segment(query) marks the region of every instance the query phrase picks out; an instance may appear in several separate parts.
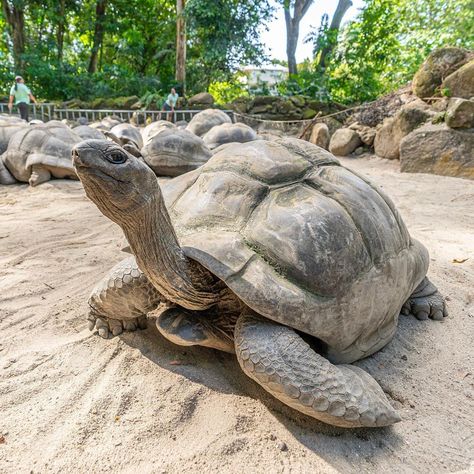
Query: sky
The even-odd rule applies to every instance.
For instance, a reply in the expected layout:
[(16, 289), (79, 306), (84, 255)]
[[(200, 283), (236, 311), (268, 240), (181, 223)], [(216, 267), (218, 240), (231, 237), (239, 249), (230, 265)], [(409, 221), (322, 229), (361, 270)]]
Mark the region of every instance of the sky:
[[(303, 43), (304, 38), (311, 31), (311, 27), (319, 27), (321, 19), (324, 13), (329, 13), (329, 22), (335, 10), (338, 2), (337, 0), (316, 0), (303, 18), (300, 24), (300, 32), (297, 50), (296, 51), (296, 59), (298, 63), (312, 56), (312, 45)], [(269, 31), (262, 32), (262, 39), (266, 46), (270, 56), (275, 59), (287, 60), (286, 51), (286, 27), (284, 17), (283, 8), (279, 5), (275, 19), (269, 25)], [(364, 4), (364, 0), (352, 0), (353, 5), (346, 13), (343, 20), (343, 24), (356, 16)]]

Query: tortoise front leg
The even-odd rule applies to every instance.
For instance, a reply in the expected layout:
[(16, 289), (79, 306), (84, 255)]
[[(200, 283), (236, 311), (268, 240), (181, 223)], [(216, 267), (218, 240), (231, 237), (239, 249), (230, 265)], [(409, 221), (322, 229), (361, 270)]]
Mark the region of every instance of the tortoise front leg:
[(293, 329), (273, 322), (246, 309), (238, 319), (235, 331), (235, 345), (237, 358), (244, 372), (275, 397), (290, 407), (328, 424), (344, 427), (367, 427), (386, 426), (400, 421), (400, 417), (389, 403), (382, 389), (374, 379), (360, 368), (349, 365), (334, 365), (314, 351)]
[(119, 335), (123, 330), (132, 331), (146, 328), (146, 317), (147, 313), (157, 308), (160, 303), (165, 300), (148, 280), (138, 267), (134, 256), (127, 258), (113, 267), (109, 274), (100, 281), (93, 290), (88, 301), (90, 309), (88, 317), (90, 330), (97, 329), (100, 336), (106, 338)]

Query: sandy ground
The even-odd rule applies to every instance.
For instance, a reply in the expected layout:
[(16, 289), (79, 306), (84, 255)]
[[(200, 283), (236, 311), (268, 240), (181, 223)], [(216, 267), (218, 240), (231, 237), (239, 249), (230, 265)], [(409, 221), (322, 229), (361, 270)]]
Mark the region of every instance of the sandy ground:
[[(369, 176), (394, 199), (413, 236), (424, 242), (431, 252), (431, 278), (449, 299), (450, 318), (443, 322), (422, 322), (402, 316), (396, 338), (378, 354), (358, 363), (378, 380), (404, 419), (393, 428), (346, 430), (329, 427), (284, 407), (243, 375), (233, 356), (202, 348), (182, 349), (164, 340), (153, 327), (106, 341), (88, 331), (85, 318), (87, 297), (95, 283), (121, 258), (122, 233), (87, 200), (79, 182), (57, 180), (31, 189), (24, 184), (0, 188), (0, 473), (58, 472), (155, 472), (159, 473), (214, 472), (310, 472), (314, 473), (351, 472), (467, 472), (474, 467), (474, 183), (466, 180), (428, 175), (399, 174), (396, 163), (365, 156), (356, 160), (342, 159), (343, 163)], [(453, 263), (453, 259), (469, 259), (463, 263)]]

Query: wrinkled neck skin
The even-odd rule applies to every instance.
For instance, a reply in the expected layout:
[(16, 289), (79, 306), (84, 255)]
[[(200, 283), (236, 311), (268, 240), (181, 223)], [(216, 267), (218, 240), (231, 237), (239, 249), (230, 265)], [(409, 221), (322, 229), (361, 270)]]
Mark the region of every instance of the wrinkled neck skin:
[(196, 262), (186, 257), (179, 244), (159, 187), (157, 186), (156, 192), (144, 206), (130, 214), (126, 221), (120, 223), (134, 255), (140, 268), (155, 287), (166, 299), (190, 310), (204, 310), (215, 304), (218, 299), (218, 291), (215, 277), (206, 269)]

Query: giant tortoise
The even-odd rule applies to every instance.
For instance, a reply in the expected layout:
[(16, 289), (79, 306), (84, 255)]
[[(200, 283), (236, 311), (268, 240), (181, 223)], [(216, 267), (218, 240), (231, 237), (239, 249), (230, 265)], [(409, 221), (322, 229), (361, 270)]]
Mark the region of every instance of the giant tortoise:
[(230, 123), (232, 122), (230, 118), (226, 113), (221, 110), (217, 109), (205, 109), (194, 116), (189, 123), (186, 128), (189, 131), (201, 137), (205, 134), (211, 129), (215, 126), (220, 125), (224, 123)]
[(213, 127), (202, 137), (205, 144), (212, 150), (226, 143), (238, 142), (242, 143), (259, 139), (256, 132), (250, 127), (242, 123), (225, 123)]
[(85, 141), (73, 149), (74, 164), (88, 196), (105, 215), (122, 227), (134, 255), (123, 261), (96, 287), (90, 298), (90, 328), (97, 328), (102, 338), (145, 326), (145, 315), (162, 301), (169, 306), (157, 319), (157, 328), (169, 340), (182, 345), (201, 345), (235, 353), (244, 372), (282, 402), (325, 423), (346, 427), (391, 425), (401, 419), (375, 380), (362, 369), (348, 364), (377, 352), (394, 337), (400, 311), (411, 312), (420, 319), (442, 319), (447, 314), (443, 298), (426, 277), (429, 259), (427, 250), (409, 234), (391, 200), (363, 177), (343, 167), (330, 153), (310, 143), (291, 138), (272, 142), (261, 140), (226, 147), (198, 169), (166, 183), (161, 190), (153, 172), (143, 163), (114, 144), (102, 141)]
[[(48, 180), (52, 177), (77, 179), (71, 160), (71, 151), (74, 145), (83, 140), (64, 124), (51, 123), (22, 128), (11, 137), (7, 149), (1, 157), (3, 163), (9, 172), (17, 181), (28, 182), (32, 187)], [(10, 180), (0, 184), (11, 184)]]
[(175, 177), (193, 170), (207, 162), (211, 155), (211, 152), (201, 138), (186, 130), (174, 128), (166, 128), (152, 137), (142, 149), (141, 153), (145, 161), (153, 170), (157, 176), (168, 176)]

